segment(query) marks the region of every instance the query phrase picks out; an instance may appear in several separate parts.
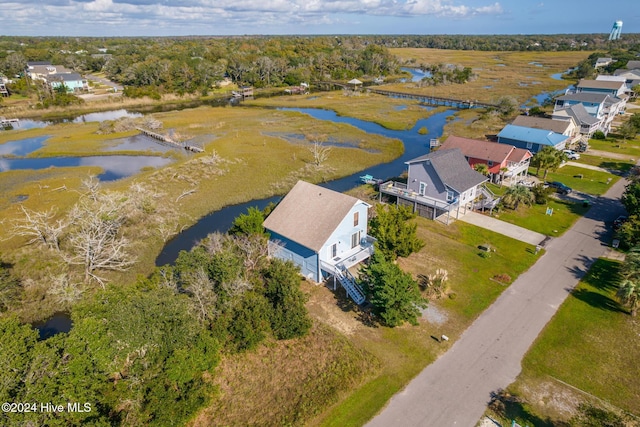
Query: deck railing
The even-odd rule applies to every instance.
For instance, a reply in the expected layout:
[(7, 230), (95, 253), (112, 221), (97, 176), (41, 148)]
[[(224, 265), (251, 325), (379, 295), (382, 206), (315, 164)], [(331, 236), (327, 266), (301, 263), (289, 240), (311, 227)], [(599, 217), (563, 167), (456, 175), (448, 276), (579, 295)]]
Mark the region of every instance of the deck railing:
[(449, 202), (421, 195), (407, 188), (407, 184), (393, 181), (389, 181), (379, 185), (379, 190), (381, 193), (393, 195), (397, 196), (403, 199), (413, 201), (423, 205), (447, 211), (449, 211), (458, 206), (458, 197)]

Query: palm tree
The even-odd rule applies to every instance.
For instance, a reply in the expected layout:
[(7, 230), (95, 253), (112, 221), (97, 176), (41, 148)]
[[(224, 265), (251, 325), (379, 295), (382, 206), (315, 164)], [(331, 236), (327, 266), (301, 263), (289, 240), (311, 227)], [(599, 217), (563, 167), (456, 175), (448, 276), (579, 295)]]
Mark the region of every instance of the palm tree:
[(565, 154), (551, 146), (545, 146), (540, 151), (535, 154), (531, 160), (531, 165), (537, 168), (536, 174), (539, 178), (540, 170), (544, 169), (544, 175), (542, 179), (546, 180), (548, 171), (557, 169), (565, 159)]
[(616, 295), (620, 299), (621, 303), (629, 308), (632, 316), (636, 316), (638, 308), (640, 305), (640, 282), (628, 279), (623, 279), (620, 284)]
[(532, 205), (535, 201), (535, 197), (533, 193), (527, 187), (520, 185), (515, 185), (507, 189), (501, 199), (504, 205), (513, 209), (517, 209), (520, 204), (524, 204), (528, 206)]
[(630, 308), (632, 316), (636, 316), (638, 309), (640, 306), (640, 247), (635, 247), (629, 251), (621, 268), (621, 276), (622, 278), (619, 284), (619, 288), (617, 292), (617, 296), (620, 300), (622, 304)]
[(487, 164), (481, 163), (476, 163), (473, 167), (474, 170), (479, 173), (485, 176), (487, 176), (489, 173), (489, 168)]

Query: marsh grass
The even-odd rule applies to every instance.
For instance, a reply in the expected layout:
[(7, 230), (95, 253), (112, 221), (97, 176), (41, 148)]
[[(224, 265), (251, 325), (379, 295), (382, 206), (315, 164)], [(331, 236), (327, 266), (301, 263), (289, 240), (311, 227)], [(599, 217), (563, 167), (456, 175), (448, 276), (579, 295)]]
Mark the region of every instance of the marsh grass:
[[(140, 182), (160, 191), (157, 204), (175, 207), (179, 215), (165, 220), (174, 223), (176, 232), (193, 223), (200, 217), (225, 206), (286, 193), (299, 178), (318, 183), (357, 172), (368, 166), (392, 160), (403, 152), (401, 141), (365, 133), (349, 125), (316, 120), (300, 113), (254, 108), (201, 108), (154, 115), (164, 123), (165, 129), (171, 128), (188, 135), (212, 137), (205, 145), (205, 153), (178, 157), (173, 164), (159, 170), (148, 169), (133, 177), (105, 184), (106, 189), (126, 192), (133, 182)], [(55, 173), (57, 169), (42, 171), (16, 171), (0, 174), (0, 185), (6, 190), (0, 198), (0, 221), (9, 225), (20, 216), (18, 204), (12, 202), (17, 195), (27, 195), (25, 206), (38, 210), (46, 210), (54, 206), (63, 214), (80, 198), (80, 182), (90, 173), (99, 173), (97, 168), (69, 168), (69, 174)], [(63, 124), (37, 130), (19, 131), (13, 133), (15, 138), (47, 134), (51, 136), (44, 147), (33, 155), (99, 155), (108, 138), (121, 138), (122, 134), (96, 135), (97, 124)], [(130, 240), (136, 241), (137, 263), (128, 272), (105, 275), (114, 283), (130, 283), (139, 275), (147, 275), (154, 267), (156, 257), (164, 243), (156, 234), (142, 226), (132, 226), (128, 231)], [(266, 135), (265, 128), (271, 132), (294, 133), (309, 135), (321, 134), (332, 137), (335, 143), (326, 162), (318, 167), (312, 165), (312, 156), (306, 144), (291, 144), (282, 138)], [(11, 237), (10, 228), (4, 227), (0, 233), (0, 250), (7, 261), (15, 261), (15, 249), (21, 245), (21, 239)], [(15, 265), (20, 276), (28, 277), (38, 265), (28, 255)], [(55, 188), (64, 185), (66, 189), (53, 192), (40, 187)], [(354, 141), (363, 149), (350, 147)], [(341, 147), (340, 141), (348, 143)]]
[[(411, 90), (412, 93), (423, 93), (428, 95), (467, 100), (475, 100), (491, 103), (504, 96), (514, 97), (522, 104), (530, 102), (531, 98), (543, 91), (553, 91), (566, 88), (571, 82), (552, 79), (550, 75), (566, 71), (588, 57), (592, 52), (506, 52), (468, 51), (418, 48), (394, 48), (389, 51), (402, 60), (413, 61), (417, 67), (421, 64), (451, 64), (464, 67), (471, 67), (477, 76), (475, 80), (462, 84), (441, 85), (433, 87), (418, 88), (412, 83), (398, 83), (384, 86), (399, 91)], [(542, 67), (530, 63), (532, 62), (541, 63)]]
[(342, 91), (333, 91), (331, 92), (319, 92), (308, 95), (298, 96), (284, 96), (269, 98), (262, 98), (245, 102), (246, 105), (303, 108), (318, 108), (331, 110), (342, 116), (347, 116), (376, 123), (386, 128), (394, 130), (405, 130), (413, 128), (417, 120), (426, 118), (445, 109), (443, 108), (429, 110), (420, 105), (417, 101), (405, 99), (398, 99), (375, 94), (363, 93), (359, 96), (345, 96)]

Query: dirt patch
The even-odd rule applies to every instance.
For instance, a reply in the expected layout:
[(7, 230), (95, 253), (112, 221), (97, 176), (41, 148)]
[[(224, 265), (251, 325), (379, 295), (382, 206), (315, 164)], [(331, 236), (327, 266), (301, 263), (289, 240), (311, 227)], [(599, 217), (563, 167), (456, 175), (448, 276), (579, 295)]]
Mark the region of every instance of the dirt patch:
[(439, 308), (432, 303), (429, 303), (428, 307), (422, 310), (421, 308), (422, 318), (426, 320), (430, 323), (438, 326), (442, 325), (447, 322), (448, 317), (447, 313), (443, 310)]
[(334, 292), (332, 282), (327, 282), (326, 285), (308, 285), (313, 288), (310, 291), (310, 297), (307, 307), (310, 313), (319, 321), (337, 330), (345, 335), (350, 336), (364, 329), (365, 327), (360, 319), (362, 313), (357, 306), (347, 299), (346, 294), (338, 283)]

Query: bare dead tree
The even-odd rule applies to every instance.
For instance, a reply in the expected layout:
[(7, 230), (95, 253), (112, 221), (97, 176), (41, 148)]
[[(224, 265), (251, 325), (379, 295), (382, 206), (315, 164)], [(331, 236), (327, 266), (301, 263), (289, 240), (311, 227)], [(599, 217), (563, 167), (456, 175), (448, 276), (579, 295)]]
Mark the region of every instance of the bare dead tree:
[(268, 247), (268, 240), (265, 236), (255, 235), (248, 235), (240, 234), (234, 236), (234, 242), (239, 251), (241, 252), (245, 271), (245, 277), (247, 277), (254, 271), (260, 268), (265, 262), (269, 254)]
[(26, 237), (29, 239), (27, 244), (39, 243), (56, 250), (60, 250), (60, 238), (67, 226), (67, 222), (62, 219), (54, 220), (56, 213), (53, 208), (47, 211), (39, 212), (28, 209), (21, 205), (21, 209), (24, 215), (24, 217), (14, 222), (12, 229), (14, 235)]
[(187, 273), (184, 278), (186, 282), (184, 288), (191, 296), (191, 302), (192, 301), (198, 317), (200, 321), (211, 320), (216, 316), (215, 304), (217, 300), (217, 296), (213, 288), (213, 284), (202, 267), (195, 271)]
[(213, 255), (223, 250), (225, 245), (229, 238), (228, 234), (224, 234), (219, 232), (215, 232), (209, 234), (206, 239), (202, 240), (199, 244), (205, 248), (209, 255)]
[(123, 212), (123, 203), (118, 194), (102, 195), (97, 202), (81, 201), (73, 209), (70, 215), (73, 220), (74, 228), (70, 233), (68, 238), (70, 253), (65, 255), (65, 260), (70, 264), (84, 266), (85, 281), (94, 280), (104, 286), (104, 279), (95, 274), (100, 270), (125, 271), (135, 262), (135, 257), (129, 253), (130, 243), (128, 239), (122, 235), (121, 230), (126, 218)]
[(316, 167), (320, 167), (328, 158), (331, 150), (331, 147), (324, 145), (322, 141), (316, 138), (310, 139), (311, 145), (309, 149), (313, 157), (313, 163)]
[(88, 178), (83, 179), (81, 183), (81, 188), (84, 190), (83, 195), (87, 197), (91, 200), (96, 201), (98, 198), (100, 190), (100, 182), (95, 175), (89, 175)]

